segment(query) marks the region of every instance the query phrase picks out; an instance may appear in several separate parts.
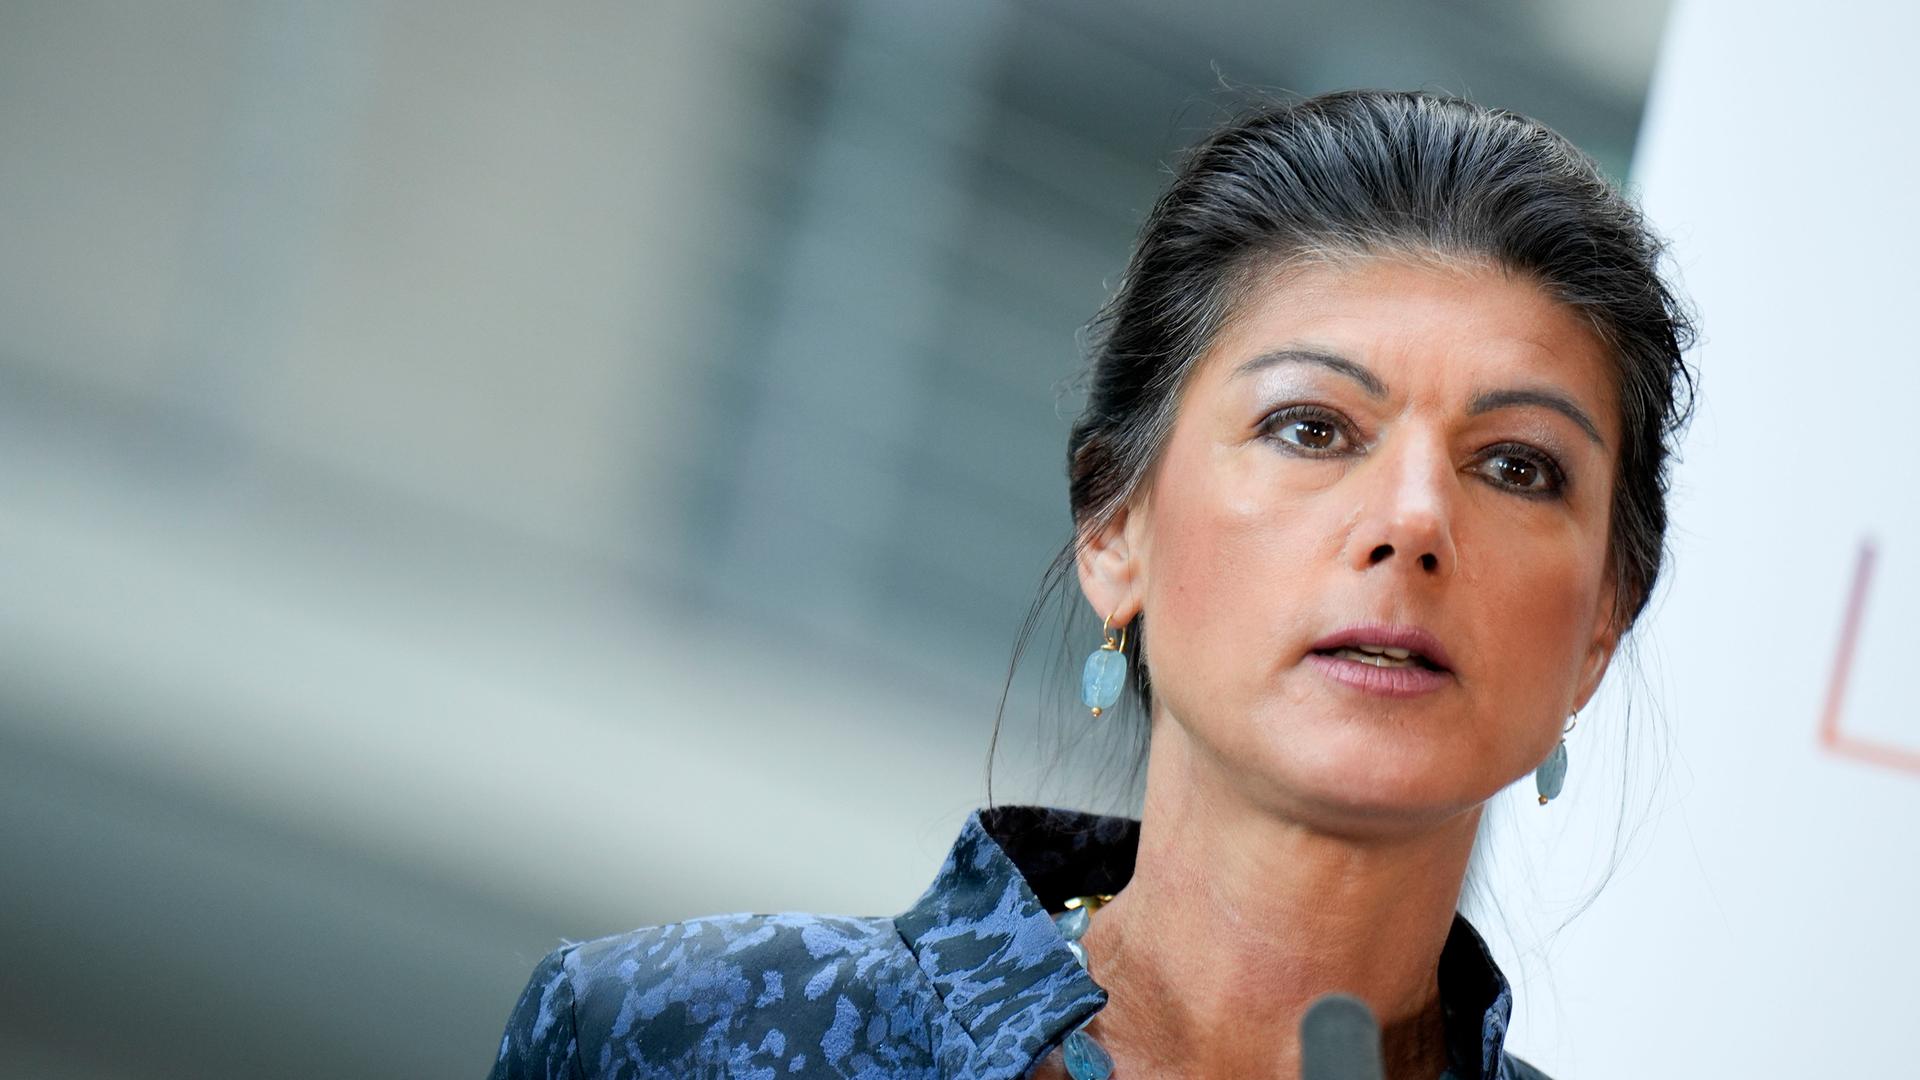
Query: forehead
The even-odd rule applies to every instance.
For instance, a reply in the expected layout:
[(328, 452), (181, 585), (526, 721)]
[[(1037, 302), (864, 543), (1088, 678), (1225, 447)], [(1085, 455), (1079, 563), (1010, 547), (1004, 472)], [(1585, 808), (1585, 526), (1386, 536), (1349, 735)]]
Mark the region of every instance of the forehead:
[(1609, 349), (1580, 315), (1528, 278), (1481, 262), (1414, 260), (1382, 256), (1316, 262), (1265, 278), (1250, 286), (1194, 375), (1219, 387), (1243, 360), (1266, 350), (1302, 345), (1337, 354), (1371, 368), (1395, 393), (1470, 392), (1498, 383), (1549, 381), (1584, 401), (1604, 434), (1617, 429), (1616, 366)]

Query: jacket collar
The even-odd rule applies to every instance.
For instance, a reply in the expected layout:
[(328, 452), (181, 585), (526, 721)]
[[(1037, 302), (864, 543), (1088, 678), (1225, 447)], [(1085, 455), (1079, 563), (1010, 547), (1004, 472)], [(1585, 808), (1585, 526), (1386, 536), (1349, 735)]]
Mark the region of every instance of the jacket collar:
[[(1139, 835), (1138, 820), (1039, 806), (1004, 806), (979, 809), (970, 814), (932, 884), (910, 908), (894, 918), (895, 926), (959, 1028), (944, 1037), (968, 1063), (968, 1075), (987, 1079), (1022, 1076), (1075, 1026), (1105, 1005), (1109, 996), (1074, 959), (1050, 916), (1072, 895), (1118, 892), (1132, 876)], [(1438, 973), (1452, 1072), (1460, 1080), (1492, 1080), (1503, 1075), (1503, 1046), (1512, 1003), (1510, 988), (1477, 931), (1457, 912), (1440, 959)]]

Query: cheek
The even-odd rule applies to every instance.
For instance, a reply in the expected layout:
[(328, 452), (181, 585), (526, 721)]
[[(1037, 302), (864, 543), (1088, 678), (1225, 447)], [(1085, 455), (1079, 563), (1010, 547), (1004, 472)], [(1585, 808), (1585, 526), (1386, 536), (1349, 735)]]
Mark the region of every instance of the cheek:
[(1501, 688), (1500, 697), (1550, 713), (1569, 703), (1587, 652), (1601, 601), (1600, 577), (1595, 570), (1602, 555), (1589, 540), (1568, 535), (1530, 543), (1483, 546), (1483, 550), (1503, 553), (1486, 561), (1462, 596), (1473, 597), (1483, 632), (1484, 679)]
[(1327, 536), (1330, 530), (1313, 528), (1308, 508), (1250, 467), (1187, 468), (1181, 475), (1195, 478), (1155, 499), (1146, 612), (1148, 616), (1145, 643), (1158, 695), (1176, 715), (1191, 716), (1184, 699), (1203, 690), (1209, 705), (1223, 705), (1236, 694), (1261, 686), (1265, 675), (1284, 663), (1284, 649), (1297, 631), (1300, 586), (1310, 562), (1327, 554), (1316, 549), (1313, 535)]

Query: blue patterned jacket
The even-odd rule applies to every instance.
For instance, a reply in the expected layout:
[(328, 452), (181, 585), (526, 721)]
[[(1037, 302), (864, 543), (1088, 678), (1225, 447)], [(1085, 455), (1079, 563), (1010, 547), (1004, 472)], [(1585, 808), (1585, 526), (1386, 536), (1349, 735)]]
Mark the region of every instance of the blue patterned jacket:
[[(1139, 822), (1042, 807), (1001, 806), (972, 813), (930, 887), (908, 910), (890, 918), (793, 913), (713, 915), (557, 948), (537, 965), (509, 1020), (490, 1080), (769, 1080), (831, 1077), (864, 1080), (1010, 1080), (1028, 1075), (1076, 1025), (1106, 1004), (1107, 996), (1072, 955), (1051, 917), (1071, 895), (1118, 892), (1132, 874)], [(1509, 987), (1477, 932), (1457, 914), (1437, 970), (1452, 1064), (1440, 1080), (1546, 1080), (1541, 1073), (1502, 1049), (1512, 1002)]]

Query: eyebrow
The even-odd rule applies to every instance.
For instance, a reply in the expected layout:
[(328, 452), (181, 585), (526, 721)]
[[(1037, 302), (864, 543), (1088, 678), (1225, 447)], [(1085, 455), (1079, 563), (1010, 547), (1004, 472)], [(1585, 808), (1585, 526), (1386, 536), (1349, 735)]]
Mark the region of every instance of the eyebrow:
[(1300, 363), (1325, 367), (1358, 382), (1369, 396), (1378, 399), (1386, 397), (1388, 393), (1386, 385), (1368, 369), (1353, 361), (1332, 354), (1310, 349), (1283, 348), (1258, 355), (1242, 363), (1229, 377), (1229, 381), (1253, 374), (1267, 368), (1286, 363)]
[[(1240, 364), (1229, 377), (1231, 381), (1280, 364), (1299, 363), (1323, 367), (1354, 380), (1371, 398), (1380, 399), (1387, 397), (1388, 388), (1381, 379), (1365, 367), (1349, 359), (1314, 349), (1284, 348), (1260, 354)], [(1510, 388), (1480, 392), (1470, 400), (1467, 409), (1468, 416), (1475, 416), (1504, 407), (1537, 406), (1557, 411), (1579, 426), (1592, 442), (1605, 450), (1606, 444), (1593, 420), (1572, 400), (1559, 392), (1536, 388)]]

